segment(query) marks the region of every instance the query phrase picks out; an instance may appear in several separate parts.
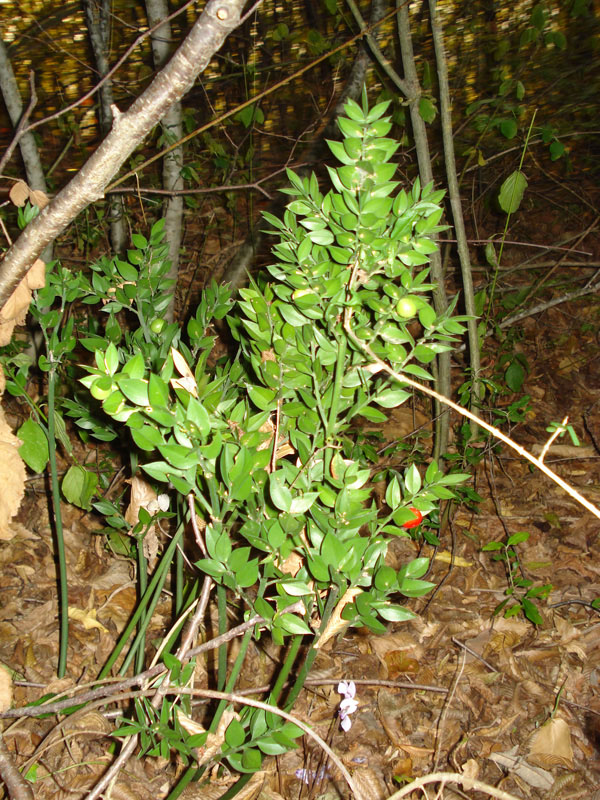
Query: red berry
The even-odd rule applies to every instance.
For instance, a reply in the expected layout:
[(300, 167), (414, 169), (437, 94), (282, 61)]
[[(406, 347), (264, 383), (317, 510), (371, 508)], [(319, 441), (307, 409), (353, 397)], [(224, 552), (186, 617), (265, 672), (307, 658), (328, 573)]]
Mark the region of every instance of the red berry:
[(403, 528), (408, 529), (416, 528), (423, 520), (423, 516), (421, 512), (417, 509), (413, 507), (410, 507), (410, 511), (415, 515), (414, 519), (408, 521), (402, 525)]

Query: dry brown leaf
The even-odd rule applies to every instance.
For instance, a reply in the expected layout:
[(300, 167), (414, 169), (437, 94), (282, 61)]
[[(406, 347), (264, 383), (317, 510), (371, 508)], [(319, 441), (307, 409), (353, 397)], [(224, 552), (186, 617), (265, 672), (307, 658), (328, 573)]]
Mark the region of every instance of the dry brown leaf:
[(44, 208), (49, 204), (50, 200), (46, 193), (41, 190), (32, 190), (29, 196), (30, 202), (34, 205), (38, 206), (41, 211)]
[(10, 526), (10, 521), (18, 512), (24, 493), (26, 473), (24, 464), (18, 452), (21, 442), (12, 432), (5, 420), (3, 412), (0, 407), (0, 484), (2, 488), (0, 492), (0, 539), (5, 540), (11, 539), (14, 533)]
[(0, 664), (0, 711), (8, 710), (11, 707), (13, 694), (12, 689), (12, 679), (11, 672), (4, 666)]
[(0, 311), (0, 346), (4, 346), (10, 343), (15, 325), (24, 323), (32, 298), (32, 290), (45, 287), (45, 262), (37, 258)]
[(470, 778), (474, 780), (478, 779), (480, 771), (480, 767), (478, 761), (472, 758), (470, 758), (462, 765), (461, 769), (463, 774)]
[[(125, 520), (134, 527), (138, 522), (140, 509), (144, 508), (150, 515), (154, 515), (160, 510), (166, 511), (169, 506), (169, 499), (167, 495), (157, 495), (153, 488), (145, 481), (135, 475), (129, 482), (131, 486), (130, 501), (125, 513)], [(151, 525), (144, 535), (143, 545), (144, 555), (148, 561), (152, 564), (158, 552), (159, 544), (155, 525)]]
[(103, 632), (108, 633), (108, 629), (96, 619), (97, 610), (92, 608), (82, 609), (70, 606), (68, 608), (68, 618), (81, 622), (86, 630), (97, 628)]
[(435, 554), (434, 559), (443, 563), (452, 564), (457, 567), (469, 567), (473, 566), (473, 562), (465, 559), (459, 556), (453, 555), (448, 551), (442, 551)]
[(13, 184), (9, 192), (9, 198), (13, 204), (19, 207), (23, 207), (29, 198), (30, 192), (29, 187), (25, 181), (19, 180)]
[(367, 800), (381, 800), (389, 794), (381, 776), (380, 772), (370, 768), (364, 768), (355, 770), (352, 777), (361, 797)]
[(531, 739), (528, 759), (535, 765), (546, 768), (560, 766), (570, 769), (574, 768), (570, 729), (567, 722), (562, 718), (554, 717), (535, 732)]
[(415, 638), (412, 632), (400, 632), (384, 636), (369, 636), (369, 644), (373, 652), (382, 664), (385, 673), (383, 677), (392, 679), (402, 673), (418, 671), (419, 662), (423, 654), (423, 648), (416, 643)]
[(334, 610), (326, 627), (316, 644), (314, 645), (315, 649), (322, 648), (329, 640), (347, 627), (348, 623), (346, 620), (342, 620), (341, 615), (346, 605), (353, 602), (354, 597), (361, 593), (362, 589), (358, 587), (354, 587), (347, 590), (342, 597)]

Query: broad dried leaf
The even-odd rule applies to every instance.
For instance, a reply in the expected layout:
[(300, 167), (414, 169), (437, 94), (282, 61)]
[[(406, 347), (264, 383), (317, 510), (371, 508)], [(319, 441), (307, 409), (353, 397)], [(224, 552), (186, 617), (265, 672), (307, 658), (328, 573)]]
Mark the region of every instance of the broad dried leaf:
[(158, 510), (157, 494), (150, 484), (135, 475), (129, 482), (131, 486), (130, 501), (125, 513), (125, 520), (134, 527), (138, 522), (140, 508), (144, 508), (148, 513), (153, 514)]
[(10, 708), (12, 704), (12, 698), (13, 694), (12, 689), (12, 679), (10, 671), (2, 665), (0, 665), (0, 711), (4, 711)]
[(459, 556), (454, 556), (454, 560), (452, 554), (448, 551), (442, 551), (435, 554), (434, 559), (443, 563), (452, 564), (457, 567), (469, 567), (473, 566), (473, 562), (465, 559)]
[(42, 288), (45, 284), (45, 262), (37, 258), (34, 263), (0, 311), (0, 346), (5, 346), (10, 343), (15, 325), (24, 324), (25, 320), (32, 298), (32, 290)]
[(13, 204), (19, 207), (23, 207), (29, 198), (30, 196), (30, 190), (26, 182), (19, 180), (10, 188), (9, 197)]
[(171, 349), (171, 353), (174, 365), (176, 369), (182, 377), (186, 378), (190, 378), (195, 381), (194, 376), (183, 355), (173, 347)]
[[(159, 511), (162, 507), (160, 499), (150, 484), (135, 475), (129, 482), (131, 486), (130, 501), (125, 513), (125, 520), (134, 527), (138, 522), (140, 508), (144, 508), (149, 514), (153, 515)], [(152, 564), (158, 554), (159, 543), (155, 525), (151, 525), (145, 534), (143, 542), (144, 557)]]
[(7, 540), (13, 538), (13, 533), (10, 527), (10, 521), (18, 512), (24, 493), (26, 473), (24, 464), (18, 452), (21, 442), (12, 432), (5, 420), (3, 412), (0, 407), (0, 484), (2, 488), (0, 492), (0, 539)]
[(563, 719), (555, 717), (541, 727), (532, 737), (528, 759), (538, 766), (549, 768), (560, 766), (570, 769), (574, 768), (570, 729), (567, 722)]

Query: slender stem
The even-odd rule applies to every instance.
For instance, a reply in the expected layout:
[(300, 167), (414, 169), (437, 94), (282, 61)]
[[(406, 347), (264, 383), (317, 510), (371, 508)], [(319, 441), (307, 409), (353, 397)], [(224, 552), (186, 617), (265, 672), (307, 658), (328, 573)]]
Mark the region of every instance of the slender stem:
[(55, 531), (59, 572), (59, 599), (60, 633), (59, 658), (57, 674), (59, 678), (64, 677), (66, 670), (69, 625), (68, 618), (68, 585), (61, 510), (56, 455), (55, 424), (55, 403), (56, 363), (53, 359), (53, 353), (49, 350), (48, 357), (50, 365), (48, 376), (48, 416), (47, 425), (52, 496), (54, 512)]
[[(304, 662), (288, 695), (286, 700), (285, 709), (288, 710), (292, 708), (305, 683), (307, 677), (318, 652), (317, 648), (314, 646), (318, 640), (318, 635), (315, 639), (306, 656)], [(339, 596), (339, 587), (332, 587), (323, 614), (321, 624), (319, 628), (319, 635), (324, 631), (335, 608), (337, 600)]]
[(347, 348), (347, 341), (345, 336), (336, 336), (335, 331), (331, 330), (335, 337), (338, 347), (333, 388), (330, 408), (326, 431), (326, 448), (324, 456), (325, 461), (324, 466), (324, 480), (329, 472), (333, 451), (330, 445), (331, 441), (336, 425), (343, 380), (345, 369), (345, 363)]
[[(223, 635), (227, 630), (227, 603), (226, 588), (222, 585), (217, 585), (217, 592), (218, 620), (218, 629), (219, 635)], [(227, 645), (222, 645), (218, 651), (218, 668), (217, 683), (219, 690), (223, 690), (226, 682), (227, 672)]]
[[(240, 648), (225, 688), (225, 693), (231, 693), (234, 687), (246, 657), (248, 647), (253, 635), (253, 629), (251, 628), (245, 632), (244, 636), (241, 643)], [(223, 713), (230, 701), (222, 699), (219, 704), (210, 725), (209, 729), (212, 733), (216, 732)]]
[[(140, 600), (143, 596), (147, 588), (147, 560), (144, 554), (143, 547), (143, 541), (140, 537), (136, 542), (137, 550), (138, 582), (138, 596)], [(136, 673), (142, 671), (144, 664), (144, 642), (141, 637), (136, 651), (135, 664), (135, 669)], [(138, 635), (146, 626), (142, 620), (138, 628)]]
[(304, 637), (299, 635), (293, 637), (291, 644), (286, 655), (285, 661), (278, 675), (277, 679), (269, 696), (268, 702), (273, 705), (277, 704), (280, 694), (288, 679), (290, 673), (296, 661), (298, 653)]
[(183, 598), (185, 581), (183, 551), (179, 546), (176, 551), (175, 560), (175, 583), (174, 606), (174, 613), (176, 617), (183, 612)]
[(99, 680), (107, 676), (124, 646), (145, 610), (159, 582), (164, 583), (168, 567), (173, 557), (174, 551), (183, 535), (184, 527), (183, 522), (178, 528), (163, 555), (146, 591), (115, 647), (108, 660), (98, 676)]

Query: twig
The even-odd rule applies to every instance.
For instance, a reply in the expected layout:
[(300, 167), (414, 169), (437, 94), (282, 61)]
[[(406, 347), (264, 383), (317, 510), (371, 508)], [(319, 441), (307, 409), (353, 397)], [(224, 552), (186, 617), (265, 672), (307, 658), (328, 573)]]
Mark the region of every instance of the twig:
[(13, 759), (7, 748), (2, 735), (0, 735), (0, 775), (5, 785), (11, 800), (35, 800), (29, 783), (25, 779), (14, 763)]
[(405, 374), (393, 370), (387, 363), (377, 356), (367, 344), (357, 338), (350, 327), (351, 309), (347, 308), (345, 312), (344, 329), (353, 343), (359, 350), (368, 355), (379, 368), (399, 383), (406, 384), (435, 399), (452, 409), (465, 418), (475, 421), (478, 425), (506, 444), (539, 469), (548, 477), (562, 488), (574, 499), (596, 517), (600, 519), (600, 510), (542, 462), (499, 430), (486, 422), (473, 413), (432, 389), (416, 381)]
[(397, 792), (390, 796), (387, 800), (400, 800), (418, 789), (423, 789), (427, 784), (434, 783), (442, 783), (442, 789), (445, 784), (450, 783), (458, 784), (469, 791), (475, 791), (484, 792), (497, 800), (521, 800), (515, 796), (498, 788), (483, 783), (483, 782), (458, 773), (439, 772), (417, 778)]
[(492, 672), (495, 673), (499, 672), (499, 670), (488, 662), (479, 654), (474, 650), (464, 643), (459, 640), (455, 637), (451, 637), (451, 641), (458, 646), (464, 649), (468, 653), (479, 660), (482, 663)]
[(441, 750), (444, 726), (453, 698), (463, 673), (466, 662), (466, 653), (463, 651), (461, 662), (452, 684), (451, 688), (444, 702), (444, 706), (437, 725), (437, 733), (433, 764), (433, 768), (434, 772), (438, 769)]

